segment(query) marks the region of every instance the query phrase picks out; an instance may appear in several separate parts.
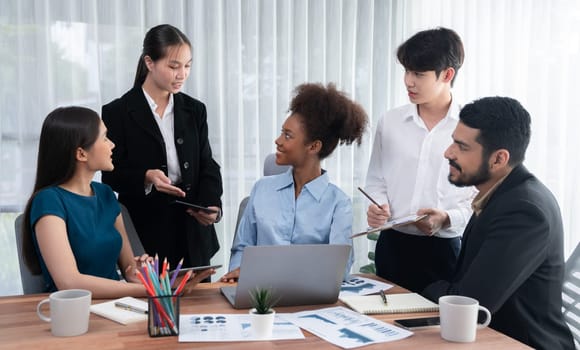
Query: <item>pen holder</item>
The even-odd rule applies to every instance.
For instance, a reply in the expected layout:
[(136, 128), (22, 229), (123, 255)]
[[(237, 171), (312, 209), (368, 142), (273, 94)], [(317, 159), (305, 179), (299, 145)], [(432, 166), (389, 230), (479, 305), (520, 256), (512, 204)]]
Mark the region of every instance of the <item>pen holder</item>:
[(148, 297), (148, 332), (150, 337), (171, 336), (175, 336), (179, 334), (179, 310), (180, 296), (176, 295), (169, 295), (167, 296), (162, 296)]

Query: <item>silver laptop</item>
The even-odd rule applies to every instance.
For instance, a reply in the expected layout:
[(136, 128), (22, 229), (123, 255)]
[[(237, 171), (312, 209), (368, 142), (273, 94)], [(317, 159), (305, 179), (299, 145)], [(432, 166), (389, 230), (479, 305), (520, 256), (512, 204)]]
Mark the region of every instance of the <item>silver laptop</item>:
[(251, 307), (250, 291), (258, 287), (271, 289), (275, 299), (279, 299), (275, 306), (309, 305), (335, 303), (337, 301), (351, 247), (347, 245), (315, 244), (311, 245), (248, 246), (244, 249), (237, 286), (222, 287), (221, 292), (236, 309), (247, 308)]

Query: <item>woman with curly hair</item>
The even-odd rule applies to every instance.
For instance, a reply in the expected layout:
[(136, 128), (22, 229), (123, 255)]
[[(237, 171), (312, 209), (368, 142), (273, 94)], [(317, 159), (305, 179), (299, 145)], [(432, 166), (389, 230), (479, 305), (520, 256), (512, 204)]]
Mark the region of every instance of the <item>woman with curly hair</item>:
[[(290, 169), (282, 174), (265, 177), (256, 182), (252, 190), (249, 201), (240, 222), (231, 251), (229, 272), (222, 277), (222, 281), (234, 281), (239, 275), (239, 267), (245, 246), (297, 244), (351, 244), (352, 206), (350, 198), (338, 187), (330, 182), (328, 174), (321, 166), (321, 161), (330, 155), (339, 143), (343, 144), (360, 143), (367, 124), (367, 115), (361, 106), (347, 97), (343, 92), (337, 90), (333, 84), (326, 86), (319, 84), (302, 84), (296, 88), (294, 97), (290, 104), (290, 115), (283, 124), (280, 136), (275, 140), (276, 148), (276, 164), (281, 165), (291, 165)], [(346, 277), (352, 264), (352, 252), (345, 273)]]

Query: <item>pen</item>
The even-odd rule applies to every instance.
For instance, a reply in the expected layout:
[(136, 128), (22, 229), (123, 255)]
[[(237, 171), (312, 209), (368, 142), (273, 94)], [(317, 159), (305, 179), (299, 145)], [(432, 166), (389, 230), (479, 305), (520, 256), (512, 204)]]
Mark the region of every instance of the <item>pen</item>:
[(380, 208), (382, 206), (377, 202), (368, 194), (360, 187), (358, 187), (358, 190), (364, 195), (374, 204)]
[(146, 314), (149, 312), (146, 310), (144, 310), (130, 305), (122, 302), (115, 302), (114, 304), (116, 307), (130, 311), (136, 312), (137, 313)]
[(384, 304), (387, 305), (388, 305), (387, 297), (386, 296), (383, 290), (380, 290), (379, 293), (381, 297)]

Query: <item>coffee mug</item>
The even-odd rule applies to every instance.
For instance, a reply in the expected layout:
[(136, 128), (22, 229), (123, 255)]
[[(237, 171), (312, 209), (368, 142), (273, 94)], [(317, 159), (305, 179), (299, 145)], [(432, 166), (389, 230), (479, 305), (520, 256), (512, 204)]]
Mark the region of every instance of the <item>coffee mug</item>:
[[(87, 333), (89, 321), (91, 300), (91, 292), (87, 290), (77, 289), (71, 289), (69, 290), (63, 290), (51, 293), (49, 297), (39, 302), (37, 306), (37, 313), (40, 319), (51, 324), (51, 331), (54, 336), (75, 336)], [(45, 316), (41, 310), (42, 305), (50, 302), (50, 317)]]
[[(440, 326), (441, 332), (441, 337), (446, 340), (456, 342), (473, 342), (476, 338), (476, 329), (484, 328), (488, 326), (491, 320), (491, 315), (488, 309), (479, 305), (479, 302), (475, 299), (463, 296), (451, 295), (439, 297)], [(486, 315), (486, 321), (482, 324), (477, 325), (478, 312), (481, 309)]]

